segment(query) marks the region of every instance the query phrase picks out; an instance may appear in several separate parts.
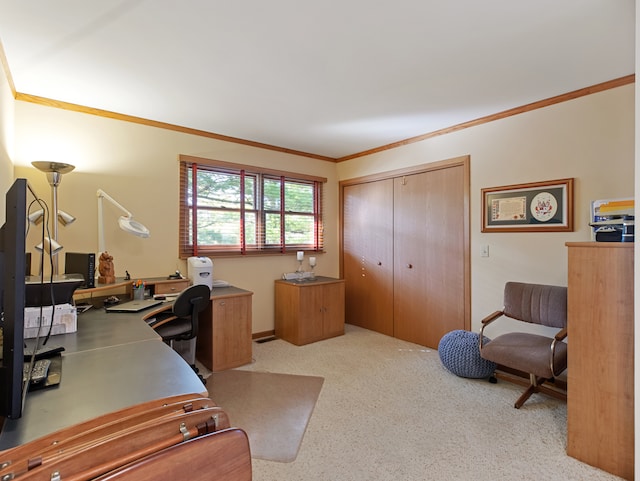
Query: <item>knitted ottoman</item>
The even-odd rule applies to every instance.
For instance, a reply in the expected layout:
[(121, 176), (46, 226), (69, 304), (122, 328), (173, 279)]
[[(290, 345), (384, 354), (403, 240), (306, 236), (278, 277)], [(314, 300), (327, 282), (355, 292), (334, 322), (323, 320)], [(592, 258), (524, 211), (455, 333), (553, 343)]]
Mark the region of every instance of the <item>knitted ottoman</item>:
[[(468, 378), (487, 378), (493, 375), (496, 365), (495, 363), (481, 358), (478, 345), (479, 334), (473, 332), (461, 330), (454, 330), (444, 335), (439, 342), (438, 349), (439, 355), (442, 363), (449, 371), (458, 376)], [(483, 342), (488, 342), (491, 340), (485, 337)]]

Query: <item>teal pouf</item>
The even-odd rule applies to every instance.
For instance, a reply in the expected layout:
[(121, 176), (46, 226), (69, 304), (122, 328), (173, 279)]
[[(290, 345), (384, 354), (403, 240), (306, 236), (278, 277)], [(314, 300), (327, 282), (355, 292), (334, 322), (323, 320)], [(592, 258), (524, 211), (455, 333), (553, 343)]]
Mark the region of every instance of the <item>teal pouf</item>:
[[(458, 376), (468, 378), (487, 378), (493, 375), (496, 368), (496, 363), (481, 358), (478, 345), (479, 334), (473, 332), (462, 330), (454, 330), (444, 335), (441, 339), (438, 346), (438, 352), (442, 363), (449, 371)], [(483, 342), (491, 341), (485, 336)]]

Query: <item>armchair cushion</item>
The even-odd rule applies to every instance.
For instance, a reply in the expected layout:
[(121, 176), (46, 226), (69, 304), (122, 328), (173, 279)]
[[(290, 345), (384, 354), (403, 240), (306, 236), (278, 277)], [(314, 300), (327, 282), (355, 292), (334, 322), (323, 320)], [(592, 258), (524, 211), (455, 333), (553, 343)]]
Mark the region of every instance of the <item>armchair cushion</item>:
[[(496, 363), (540, 377), (549, 379), (556, 376), (551, 371), (550, 358), (552, 338), (534, 334), (517, 332), (500, 335), (495, 341), (491, 341), (483, 345), (481, 357), (489, 359)], [(556, 342), (556, 347), (554, 359), (554, 366), (557, 374), (567, 368), (567, 344), (563, 342)]]

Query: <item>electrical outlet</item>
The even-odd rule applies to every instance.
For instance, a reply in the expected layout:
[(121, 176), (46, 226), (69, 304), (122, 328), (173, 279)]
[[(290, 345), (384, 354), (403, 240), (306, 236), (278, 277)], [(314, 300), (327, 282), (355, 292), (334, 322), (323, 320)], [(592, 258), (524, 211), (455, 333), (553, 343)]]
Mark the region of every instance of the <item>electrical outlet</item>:
[(483, 245), (482, 244), (480, 253), (481, 257), (489, 257), (489, 245)]

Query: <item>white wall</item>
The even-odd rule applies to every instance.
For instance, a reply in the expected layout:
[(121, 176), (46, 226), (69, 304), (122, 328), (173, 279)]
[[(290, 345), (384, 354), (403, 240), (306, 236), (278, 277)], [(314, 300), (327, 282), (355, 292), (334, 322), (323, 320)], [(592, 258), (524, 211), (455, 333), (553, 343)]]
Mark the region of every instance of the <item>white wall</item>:
[[(471, 187), (470, 209), (471, 215), (472, 329), (478, 331), (481, 318), (502, 306), (502, 288), (507, 280), (567, 285), (567, 241), (590, 241), (589, 218), (589, 204), (592, 199), (634, 196), (634, 85), (628, 85), (530, 112), (342, 163), (338, 165), (339, 180), (359, 177), (378, 172), (441, 160), (468, 154), (471, 159)], [(565, 178), (575, 177), (574, 203), (575, 231), (570, 233), (481, 233), (481, 188)], [(490, 258), (479, 257), (482, 244), (490, 245)]]
[[(501, 286), (509, 279), (566, 285), (567, 267), (566, 241), (589, 241), (589, 200), (634, 195), (634, 85), (629, 85), (361, 158), (335, 164), (69, 111), (15, 101), (15, 176), (26, 176), (44, 199), (49, 199), (50, 189), (43, 174), (30, 166), (32, 160), (66, 161), (77, 166), (76, 170), (64, 177), (59, 188), (59, 207), (76, 215), (79, 221), (60, 230), (59, 239), (67, 251), (92, 252), (97, 250), (96, 189), (103, 188), (151, 229), (152, 237), (146, 240), (129, 236), (116, 228), (117, 212), (107, 210), (107, 248), (114, 256), (118, 276), (126, 269), (135, 277), (164, 276), (178, 268), (186, 271), (186, 263), (177, 259), (178, 187), (178, 154), (186, 154), (324, 176), (329, 179), (326, 192), (327, 253), (319, 257), (318, 274), (338, 276), (338, 180), (470, 154), (471, 162), (472, 329), (477, 330), (480, 318), (501, 306)], [(480, 188), (523, 183), (567, 177), (575, 177), (575, 233), (481, 233)], [(253, 332), (273, 330), (273, 280), (296, 266), (292, 255), (241, 259), (214, 259), (214, 276), (255, 292)], [(481, 245), (490, 245), (490, 258), (479, 257)]]
[[(186, 262), (178, 259), (178, 222), (179, 184), (178, 155), (184, 154), (267, 167), (294, 172), (307, 173), (329, 178), (325, 188), (325, 215), (329, 222), (325, 231), (326, 253), (318, 255), (318, 275), (338, 276), (337, 200), (336, 164), (137, 124), (18, 101), (16, 105), (16, 149), (14, 158), (16, 176), (28, 178), (40, 196), (49, 201), (52, 192), (45, 175), (31, 166), (33, 160), (66, 162), (77, 166), (74, 171), (64, 176), (58, 189), (58, 206), (79, 218), (75, 223), (59, 228), (58, 240), (68, 252), (97, 252), (97, 188), (102, 189), (134, 214), (134, 218), (146, 225), (151, 233), (150, 239), (141, 239), (125, 233), (117, 228), (117, 219), (121, 213), (105, 202), (106, 249), (113, 255), (117, 276), (123, 276), (126, 270), (134, 277), (166, 276), (179, 268), (186, 275)], [(214, 278), (226, 280), (237, 286), (254, 292), (253, 305), (253, 333), (274, 329), (273, 310), (273, 282), (284, 272), (294, 271), (297, 265), (294, 253), (289, 255), (243, 258), (214, 258)], [(38, 244), (35, 231), (30, 233), (29, 246)]]
[(11, 160), (11, 151), (13, 143), (14, 131), (14, 99), (1, 61), (0, 63), (0, 225), (4, 223), (5, 215), (5, 211), (4, 194), (12, 184), (13, 180), (13, 173), (14, 169)]

